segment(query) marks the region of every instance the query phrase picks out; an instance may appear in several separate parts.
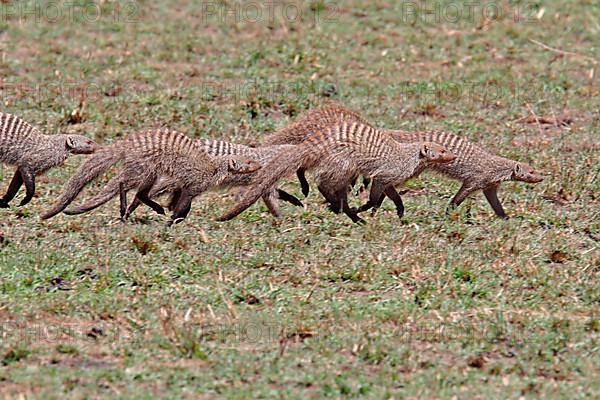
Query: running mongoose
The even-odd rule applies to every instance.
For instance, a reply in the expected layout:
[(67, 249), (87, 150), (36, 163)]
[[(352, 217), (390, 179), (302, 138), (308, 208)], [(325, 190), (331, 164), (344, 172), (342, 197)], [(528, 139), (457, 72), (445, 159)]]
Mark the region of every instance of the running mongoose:
[[(526, 164), (492, 154), (467, 139), (448, 132), (410, 132), (395, 130), (387, 130), (389, 135), (400, 143), (427, 141), (438, 143), (457, 155), (456, 159), (449, 163), (433, 165), (434, 170), (462, 182), (462, 186), (449, 204), (449, 210), (458, 206), (473, 192), (482, 190), (488, 202), (497, 216), (504, 219), (508, 218), (497, 196), (497, 191), (500, 184), (506, 181), (520, 181), (530, 183), (537, 183), (542, 181), (543, 177), (535, 170)], [(358, 212), (379, 207), (388, 191), (378, 183), (374, 182), (371, 191), (369, 201)], [(403, 214), (403, 206), (399, 195), (394, 200), (399, 215)]]
[[(370, 124), (362, 116), (335, 103), (330, 102), (321, 107), (307, 111), (301, 115), (292, 123), (280, 129), (264, 138), (263, 143), (266, 145), (296, 145), (301, 143), (310, 135), (317, 131), (324, 130), (343, 121), (353, 121), (366, 124)], [(298, 169), (297, 175), (304, 196), (308, 196), (309, 192), (309, 186), (303, 169)]]
[[(481, 190), (497, 215), (502, 218), (508, 218), (497, 196), (497, 190), (500, 183), (507, 180), (514, 180), (535, 183), (539, 182), (543, 179), (539, 173), (526, 164), (493, 155), (466, 139), (449, 133), (441, 132), (419, 132), (413, 133), (396, 130), (382, 129), (382, 131), (389, 134), (395, 139), (404, 143), (409, 142), (428, 141), (440, 144), (457, 155), (457, 159), (450, 163), (437, 164), (433, 169), (463, 182), (463, 185), (450, 204), (450, 209), (459, 206), (468, 195), (474, 191)], [(320, 109), (309, 111), (295, 123), (268, 137), (267, 141), (273, 143), (300, 143), (309, 135), (313, 126), (318, 126), (319, 122), (312, 122), (313, 119), (325, 124), (335, 122), (337, 117), (351, 116), (353, 118), (364, 121), (361, 116), (336, 104), (332, 104)], [(369, 201), (358, 210), (359, 212), (379, 207), (386, 195), (395, 202), (398, 216), (402, 217), (404, 213), (404, 207), (400, 196), (393, 186), (383, 187), (377, 182), (372, 188)], [(303, 171), (299, 171), (299, 180), (309, 187), (303, 175)], [(322, 185), (327, 186), (327, 181), (322, 178), (318, 180)]]
[[(199, 147), (208, 154), (213, 157), (246, 156), (262, 165), (266, 164), (279, 153), (293, 147), (292, 145), (277, 145), (256, 147), (252, 147), (220, 140), (202, 139), (195, 142)], [(277, 218), (281, 215), (276, 199), (286, 201), (297, 206), (303, 207), (303, 204), (294, 196), (280, 189), (276, 189), (262, 196), (264, 202), (271, 214)], [(220, 187), (226, 187), (247, 186), (251, 183), (254, 173), (243, 174), (238, 173), (231, 174), (221, 183)], [(152, 197), (162, 193), (167, 192), (172, 183), (163, 179), (153, 189), (149, 197)], [(122, 217), (125, 219), (139, 206), (140, 202), (135, 198), (127, 209), (127, 213)], [(178, 194), (174, 193), (170, 203), (177, 200)], [(94, 199), (89, 202), (93, 203)]]
[(24, 183), (26, 190), (26, 194), (19, 206), (23, 206), (30, 202), (35, 193), (35, 180), (36, 176), (45, 172), (52, 168), (60, 165), (72, 154), (91, 154), (100, 147), (92, 140), (80, 135), (68, 135), (64, 134), (52, 135), (43, 134), (40, 130), (16, 116), (5, 113), (0, 113), (0, 162), (17, 167), (6, 193), (0, 200), (0, 208), (7, 208), (10, 202), (16, 195)]
[[(118, 162), (123, 162), (123, 169), (112, 185), (113, 191), (105, 202), (121, 192), (123, 188), (131, 189), (133, 181), (138, 190), (136, 197), (143, 202), (158, 211), (163, 208), (147, 197), (157, 180), (166, 179), (176, 182), (172, 190), (179, 190), (181, 194), (177, 202), (173, 207), (171, 222), (178, 222), (186, 217), (190, 210), (192, 200), (203, 192), (219, 184), (231, 173), (250, 173), (259, 169), (260, 165), (247, 157), (237, 156), (218, 158), (211, 157), (199, 148), (192, 139), (176, 131), (164, 128), (139, 132), (98, 151), (83, 164), (66, 185), (64, 191), (53, 208), (41, 216), (47, 220), (62, 211), (72, 202), (86, 185)], [(120, 212), (124, 213), (123, 195)]]
[(218, 220), (230, 220), (254, 203), (261, 195), (270, 190), (278, 180), (299, 169), (305, 170), (316, 169), (319, 181), (327, 182), (327, 186), (319, 184), (319, 190), (332, 205), (340, 201), (339, 208), (355, 222), (365, 222), (357, 216), (356, 211), (348, 206), (347, 197), (347, 189), (356, 176), (363, 175), (376, 179), (386, 186), (399, 184), (421, 172), (432, 163), (451, 162), (456, 157), (441, 146), (433, 143), (416, 143), (402, 144), (366, 123), (354, 120), (347, 121), (342, 117), (338, 122), (322, 130), (315, 131), (294, 148), (282, 153), (267, 164), (256, 174), (254, 186), (250, 188), (238, 204)]

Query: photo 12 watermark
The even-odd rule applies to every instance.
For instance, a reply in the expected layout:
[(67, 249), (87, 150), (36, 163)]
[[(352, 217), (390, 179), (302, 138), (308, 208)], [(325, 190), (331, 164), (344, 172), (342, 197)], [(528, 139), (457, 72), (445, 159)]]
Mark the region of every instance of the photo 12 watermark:
[(400, 21), (405, 24), (428, 23), (449, 23), (453, 24), (464, 23), (486, 23), (503, 20), (508, 18), (518, 23), (538, 23), (544, 12), (538, 2), (505, 0), (479, 1), (420, 1), (412, 0), (400, 2)]
[(246, 22), (249, 23), (272, 23), (277, 21), (281, 21), (291, 24), (308, 21), (314, 23), (338, 23), (339, 8), (338, 3), (330, 1), (320, 2), (285, 2), (264, 0), (266, 1), (235, 1), (231, 2), (213, 1), (207, 1), (200, 3), (201, 16), (202, 22), (206, 23), (211, 22), (217, 22), (222, 24)]
[(439, 81), (399, 82), (399, 94), (402, 101), (420, 104), (469, 103), (489, 104), (496, 103), (513, 103), (518, 104), (535, 102), (550, 96), (556, 97), (558, 93), (546, 91), (543, 82), (532, 80), (515, 81), (509, 84), (503, 84), (493, 81), (478, 82), (474, 81)]
[(87, 342), (91, 343), (101, 340), (114, 343), (119, 342), (130, 342), (139, 339), (138, 334), (134, 329), (125, 327), (120, 324), (106, 321), (98, 322), (33, 321), (0, 321), (0, 343), (5, 342), (32, 343), (53, 345), (52, 344), (75, 342)]
[(63, 1), (37, 1), (18, 1), (4, 2), (0, 3), (0, 21), (6, 23), (15, 21), (21, 23), (31, 22), (38, 23), (48, 23), (53, 24), (73, 22), (95, 23), (101, 20), (107, 20), (120, 23), (138, 23), (139, 6), (136, 2), (131, 0), (125, 1), (99, 1), (79, 2), (71, 0)]

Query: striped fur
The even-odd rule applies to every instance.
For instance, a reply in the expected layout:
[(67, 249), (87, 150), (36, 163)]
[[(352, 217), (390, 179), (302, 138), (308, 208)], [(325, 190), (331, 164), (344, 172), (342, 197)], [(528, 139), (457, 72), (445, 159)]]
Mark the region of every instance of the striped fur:
[(20, 206), (27, 204), (32, 198), (35, 192), (35, 180), (36, 176), (45, 172), (52, 168), (60, 165), (72, 154), (89, 154), (94, 152), (99, 146), (92, 140), (80, 135), (46, 135), (42, 133), (35, 127), (20, 118), (10, 114), (0, 113), (0, 162), (17, 167), (6, 194), (0, 201), (0, 207), (8, 207), (8, 203), (14, 198), (24, 183), (26, 188), (26, 197), (21, 201)]
[(347, 203), (347, 188), (354, 178), (359, 175), (369, 176), (387, 185), (399, 184), (422, 171), (432, 162), (444, 162), (454, 158), (440, 146), (431, 143), (401, 144), (385, 133), (376, 129), (367, 123), (351, 117), (348, 121), (343, 115), (323, 129), (309, 133), (303, 141), (294, 148), (284, 152), (263, 167), (255, 179), (256, 185), (249, 190), (238, 204), (229, 212), (222, 216), (220, 220), (232, 219), (252, 204), (281, 178), (298, 169), (306, 170), (315, 169), (320, 183), (319, 190), (332, 205), (333, 210), (337, 212), (341, 210), (355, 222), (361, 221)]
[[(210, 157), (190, 138), (176, 131), (165, 128), (160, 128), (131, 135), (94, 155), (80, 168), (66, 185), (64, 191), (53, 208), (43, 215), (42, 219), (48, 219), (62, 211), (73, 201), (85, 186), (115, 164), (122, 161), (123, 166), (119, 176), (102, 190), (101, 199), (95, 198), (96, 202), (92, 204), (87, 203), (67, 213), (76, 214), (88, 211), (103, 204), (121, 192), (137, 188), (136, 197), (153, 208), (160, 207), (148, 197), (154, 186), (162, 180), (170, 181), (169, 190), (181, 193), (178, 203), (174, 205), (172, 221), (183, 219), (189, 212), (192, 200), (206, 190), (219, 185), (231, 173), (250, 173), (261, 167), (243, 155), (219, 158)], [(121, 203), (122, 215), (125, 205)]]
[(356, 113), (334, 103), (330, 103), (322, 107), (308, 111), (301, 115), (292, 123), (280, 129), (274, 133), (266, 137), (262, 142), (266, 145), (300, 144), (310, 135), (318, 131), (321, 131), (342, 121), (354, 121), (368, 125), (368, 121)]
[[(433, 165), (435, 170), (462, 182), (462, 187), (452, 200), (450, 204), (450, 209), (456, 207), (462, 203), (468, 195), (478, 190), (482, 190), (486, 198), (496, 214), (503, 219), (507, 217), (497, 196), (497, 191), (501, 182), (511, 180), (535, 183), (542, 180), (541, 175), (526, 164), (494, 155), (466, 139), (447, 132), (410, 132), (394, 130), (380, 130), (400, 142), (404, 143), (428, 141), (442, 145), (458, 157), (452, 162)], [(314, 125), (333, 124), (348, 117), (353, 120), (365, 121), (359, 115), (340, 106), (331, 105), (322, 110), (309, 111), (295, 123), (270, 137), (269, 142), (288, 143), (300, 143), (309, 135)], [(382, 187), (381, 183), (375, 182), (369, 201), (361, 207), (360, 211), (379, 206), (384, 198), (383, 193), (393, 199), (396, 205), (398, 214), (402, 217), (404, 210), (400, 196), (393, 187)], [(335, 181), (328, 183), (325, 175), (318, 179), (323, 186), (336, 186)], [(303, 191), (308, 192), (307, 186)], [(303, 178), (299, 176), (301, 183)]]
[[(244, 145), (218, 140), (203, 139), (197, 141), (196, 145), (212, 157), (219, 157), (244, 156), (256, 161), (259, 165), (264, 165), (281, 152), (294, 147), (291, 145), (282, 145), (264, 146), (256, 148)], [(280, 217), (281, 213), (278, 205), (276, 199), (287, 201), (297, 206), (303, 207), (301, 202), (292, 195), (282, 190), (273, 190), (262, 196), (264, 202), (271, 214), (276, 217)], [(255, 173), (249, 173), (247, 174), (229, 174), (225, 180), (220, 184), (220, 188), (246, 186), (250, 184)], [(174, 182), (163, 179), (153, 190), (150, 197), (156, 196), (171, 191)], [(136, 209), (140, 204), (140, 200), (134, 199), (128, 208), (126, 217)]]
[[(491, 154), (479, 146), (465, 138), (444, 131), (420, 132), (409, 132), (397, 130), (388, 130), (388, 134), (400, 143), (406, 143), (422, 141), (428, 141), (440, 144), (458, 156), (450, 163), (434, 165), (434, 170), (462, 182), (461, 187), (450, 203), (449, 208), (454, 208), (458, 206), (473, 192), (481, 190), (498, 217), (508, 218), (497, 196), (497, 191), (500, 184), (506, 181), (521, 181), (529, 183), (536, 183), (543, 180), (542, 176), (536, 171), (526, 164)], [(381, 197), (373, 199), (374, 207), (384, 199)]]

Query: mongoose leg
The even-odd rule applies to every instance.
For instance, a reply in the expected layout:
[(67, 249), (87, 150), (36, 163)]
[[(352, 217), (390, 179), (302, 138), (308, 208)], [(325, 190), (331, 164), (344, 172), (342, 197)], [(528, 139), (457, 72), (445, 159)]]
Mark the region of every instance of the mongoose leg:
[(193, 197), (186, 193), (182, 191), (179, 197), (177, 202), (174, 206), (174, 210), (169, 225), (179, 223), (185, 219), (189, 213), (191, 209), (191, 205)]
[(371, 178), (365, 177), (363, 177), (363, 190), (367, 190), (368, 188), (371, 183)]
[[(120, 214), (121, 220), (125, 221), (125, 216), (127, 212), (128, 208), (127, 205), (127, 193), (124, 186), (123, 182), (119, 182), (119, 190), (120, 210)], [(132, 203), (136, 201), (135, 197)]]
[[(345, 183), (339, 186), (341, 187), (333, 192), (333, 193), (326, 189), (322, 188), (319, 189), (330, 203), (330, 209), (338, 214), (342, 210), (346, 216), (348, 216), (354, 223), (363, 224), (367, 223), (363, 219), (359, 217), (356, 208), (351, 208), (348, 203), (348, 199), (347, 194), (348, 183)], [(337, 212), (333, 209), (334, 205), (340, 208), (336, 208)]]
[(336, 214), (340, 213), (342, 209), (342, 199), (333, 194), (325, 187), (319, 184), (318, 189), (323, 196), (324, 196), (326, 200), (329, 204), (328, 208)]
[(296, 206), (300, 207), (304, 207), (303, 203), (298, 199), (294, 196), (280, 189), (277, 189), (277, 195), (280, 200), (288, 202)]
[[(400, 194), (398, 193), (393, 185), (389, 185), (391, 186), (386, 187), (384, 192), (394, 203), (396, 207), (396, 211), (399, 218), (402, 218), (404, 214), (404, 208), (402, 200)], [(376, 210), (381, 205), (381, 201), (375, 209)], [(383, 201), (383, 198), (380, 200)]]
[(153, 200), (146, 194), (142, 194), (138, 193), (134, 198), (127, 208), (124, 215), (121, 217), (126, 219), (143, 203), (152, 209), (158, 214), (165, 215), (165, 209), (159, 204)]
[(503, 208), (497, 196), (498, 185), (494, 185), (483, 190), (483, 192), (488, 202), (491, 206), (498, 217), (505, 219), (509, 219)]
[(384, 193), (385, 189), (383, 185), (376, 181), (372, 184), (369, 196), (369, 200), (357, 210), (358, 213), (366, 211), (372, 208), (375, 210), (380, 207), (385, 197)]
[(281, 213), (279, 208), (275, 200), (273, 193), (272, 192), (270, 193), (262, 196), (262, 198), (269, 211), (275, 218), (279, 218), (281, 217)]
[(171, 198), (169, 202), (168, 209), (170, 211), (174, 211), (175, 207), (177, 204), (181, 195), (181, 189), (177, 189), (172, 193)]
[[(159, 204), (148, 197), (147, 193), (137, 193), (136, 198), (149, 207), (157, 213), (161, 215), (165, 215), (165, 211), (163, 207)], [(128, 217), (130, 213), (128, 213), (127, 216)]]
[(298, 179), (300, 183), (302, 192), (305, 197), (307, 197), (309, 193), (310, 189), (308, 182), (305, 175), (305, 171), (302, 167), (296, 171), (296, 172)]
[(121, 214), (121, 219), (124, 220), (128, 219), (131, 214), (142, 204), (141, 200), (136, 196), (135, 196), (129, 206), (126, 206), (125, 210), (126, 211)]
[(347, 195), (342, 196), (342, 208), (344, 212), (354, 223), (361, 224), (366, 224), (366, 221), (359, 217), (357, 213), (357, 209), (349, 207), (347, 199)]
[(474, 190), (473, 188), (465, 183), (463, 183), (463, 184), (457, 193), (451, 201), (445, 213), (449, 213), (460, 205)]
[(148, 206), (152, 209), (159, 214), (164, 215), (165, 213), (164, 208), (159, 204), (150, 199), (149, 193), (156, 181), (156, 176), (151, 175), (144, 180), (144, 181), (140, 186), (136, 194), (135, 199), (125, 212), (124, 219), (127, 219), (131, 213), (135, 208), (132, 208), (132, 205), (138, 206), (139, 202), (143, 203)]
[(15, 197), (23, 183), (22, 177), (20, 172), (17, 168), (10, 183), (7, 191), (3, 198), (0, 199), (0, 208), (7, 208), (9, 207), (8, 203)]
[(22, 168), (20, 170), (22, 179), (26, 189), (26, 195), (19, 205), (19, 206), (23, 206), (29, 203), (33, 197), (35, 192), (35, 175), (30, 171), (26, 169)]

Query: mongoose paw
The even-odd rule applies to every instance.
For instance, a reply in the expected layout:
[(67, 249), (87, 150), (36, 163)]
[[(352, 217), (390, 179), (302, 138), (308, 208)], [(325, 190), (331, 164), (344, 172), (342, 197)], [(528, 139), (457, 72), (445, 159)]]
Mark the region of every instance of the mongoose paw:
[(339, 206), (335, 206), (331, 204), (328, 204), (328, 209), (333, 212), (333, 213), (338, 214), (342, 211), (341, 210)]
[(31, 199), (24, 199), (19, 203), (19, 207), (22, 207), (26, 205), (30, 202)]
[(301, 191), (306, 198), (308, 196), (310, 191), (310, 187), (306, 181), (300, 179)]

